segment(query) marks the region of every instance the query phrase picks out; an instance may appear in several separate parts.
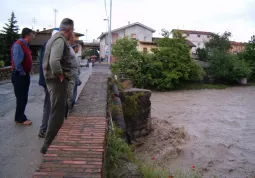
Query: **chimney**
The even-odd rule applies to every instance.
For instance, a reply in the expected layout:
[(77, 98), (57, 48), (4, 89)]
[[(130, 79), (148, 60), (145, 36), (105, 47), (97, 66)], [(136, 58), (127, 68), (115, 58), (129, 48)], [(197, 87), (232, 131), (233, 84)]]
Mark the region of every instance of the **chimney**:
[(36, 32), (39, 32), (39, 29), (37, 29)]
[(47, 30), (45, 29), (47, 28), (43, 28), (43, 31)]
[(130, 21), (128, 21), (128, 25), (130, 25)]

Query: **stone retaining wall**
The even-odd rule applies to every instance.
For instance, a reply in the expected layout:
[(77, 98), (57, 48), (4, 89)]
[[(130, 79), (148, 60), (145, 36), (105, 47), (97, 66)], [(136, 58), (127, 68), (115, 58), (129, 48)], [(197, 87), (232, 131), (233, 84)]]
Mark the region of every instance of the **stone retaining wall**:
[[(9, 65), (8, 67), (2, 68), (0, 68), (0, 81), (9, 80), (11, 79), (11, 68)], [(39, 68), (39, 63), (33, 63), (32, 67), (31, 74), (34, 74), (39, 73), (40, 67)]]

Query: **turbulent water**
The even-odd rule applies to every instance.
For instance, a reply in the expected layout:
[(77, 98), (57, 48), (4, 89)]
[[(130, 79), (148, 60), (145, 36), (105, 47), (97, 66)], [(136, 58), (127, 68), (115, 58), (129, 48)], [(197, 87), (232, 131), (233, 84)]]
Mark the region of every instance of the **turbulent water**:
[[(153, 92), (151, 100), (152, 102), (152, 116), (161, 122), (167, 121), (176, 128), (183, 127), (189, 138), (185, 143), (177, 144), (177, 156), (166, 159), (169, 155), (164, 155), (166, 147), (161, 147), (158, 153), (163, 155), (163, 164), (172, 169), (181, 168), (186, 169), (194, 165), (202, 170), (204, 177), (236, 177), (240, 178), (247, 177), (255, 177), (255, 87), (235, 87), (223, 90), (203, 90), (168, 92), (161, 93), (157, 92)], [(161, 129), (161, 133), (154, 133), (155, 138), (163, 132), (167, 132), (171, 135), (168, 129), (173, 130), (172, 126), (167, 127), (165, 123), (165, 127)], [(166, 145), (166, 139), (157, 139), (155, 145)], [(150, 154), (150, 150), (146, 146), (139, 149), (140, 153), (146, 150), (140, 150), (145, 148), (150, 156), (156, 153)], [(172, 147), (172, 142), (168, 142), (169, 147)]]

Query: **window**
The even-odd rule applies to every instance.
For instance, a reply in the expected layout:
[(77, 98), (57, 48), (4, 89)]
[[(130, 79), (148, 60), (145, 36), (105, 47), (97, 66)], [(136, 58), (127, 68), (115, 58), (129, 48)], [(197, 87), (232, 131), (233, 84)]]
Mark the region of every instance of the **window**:
[(210, 38), (209, 34), (208, 36), (207, 34), (207, 38)]
[(200, 34), (196, 35), (200, 38)]
[(136, 34), (131, 34), (131, 38), (136, 39)]
[(147, 48), (143, 48), (143, 52), (145, 53), (149, 52), (147, 50)]

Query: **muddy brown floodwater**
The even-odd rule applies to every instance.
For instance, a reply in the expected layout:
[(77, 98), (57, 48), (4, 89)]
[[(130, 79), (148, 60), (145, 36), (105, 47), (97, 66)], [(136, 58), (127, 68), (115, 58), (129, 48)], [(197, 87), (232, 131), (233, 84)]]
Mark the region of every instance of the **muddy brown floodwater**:
[(142, 146), (138, 147), (136, 151), (145, 161), (150, 161), (151, 156), (156, 156), (159, 164), (164, 166), (173, 170), (178, 169), (187, 169), (194, 165), (202, 170), (204, 177), (233, 177), (242, 178), (255, 176), (255, 87), (235, 87), (222, 90), (201, 90), (187, 91), (165, 92), (153, 92), (151, 99), (152, 103), (152, 109), (153, 125), (155, 129)]

